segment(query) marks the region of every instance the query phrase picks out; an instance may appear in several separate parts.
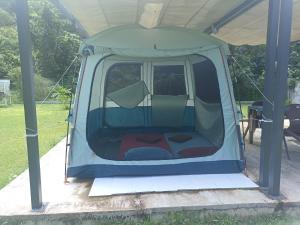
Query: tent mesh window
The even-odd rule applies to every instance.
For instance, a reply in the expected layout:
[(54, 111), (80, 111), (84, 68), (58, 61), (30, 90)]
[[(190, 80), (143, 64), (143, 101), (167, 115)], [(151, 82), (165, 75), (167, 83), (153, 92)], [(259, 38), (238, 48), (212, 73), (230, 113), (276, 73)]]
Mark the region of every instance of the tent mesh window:
[(202, 59), (192, 65), (193, 69), (195, 86), (195, 103), (196, 115), (197, 119), (196, 130), (216, 147), (220, 148), (223, 143), (224, 135), (224, 127), (223, 114), (220, 93), (218, 78), (216, 69), (214, 65), (209, 59), (203, 57), (199, 57)]
[(154, 66), (154, 76), (153, 80), (154, 84), (153, 91), (155, 95), (185, 95), (186, 93), (185, 81), (184, 72), (184, 66), (182, 65), (168, 65), (166, 66)]
[(107, 73), (105, 90), (106, 88), (106, 95), (113, 92), (127, 87), (141, 80), (141, 66), (140, 64), (132, 63), (121, 63), (119, 64), (115, 64), (111, 67)]

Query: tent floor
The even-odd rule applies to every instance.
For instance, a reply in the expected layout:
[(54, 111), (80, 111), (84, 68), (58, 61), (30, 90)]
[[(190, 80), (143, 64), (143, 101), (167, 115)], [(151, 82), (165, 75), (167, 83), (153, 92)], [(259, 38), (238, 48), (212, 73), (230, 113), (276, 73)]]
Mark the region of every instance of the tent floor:
[[(28, 175), (27, 170), (16, 178), (9, 184), (0, 191), (0, 224), (13, 224), (17, 222), (25, 224), (82, 224), (87, 221), (91, 224), (97, 224), (97, 220), (111, 216), (137, 216), (149, 213), (156, 214), (160, 214), (172, 211), (180, 211), (184, 210), (199, 211), (209, 213), (219, 212), (232, 213), (237, 213), (242, 215), (270, 213), (281, 211), (295, 215), (300, 213), (300, 145), (289, 138), (288, 143), (292, 160), (288, 161), (283, 153), (282, 176), (281, 188), (282, 194), (282, 198), (278, 199), (271, 199), (265, 195), (263, 191), (258, 189), (252, 190), (211, 190), (189, 191), (181, 191), (166, 193), (154, 193), (127, 195), (123, 195), (104, 197), (87, 197), (93, 180), (82, 180), (70, 179), (68, 184), (64, 184), (64, 180), (63, 176), (64, 172), (64, 140), (62, 141), (44, 156), (41, 161), (41, 168), (43, 195), (43, 200), (45, 207), (43, 211), (30, 211), (30, 201)], [(249, 176), (255, 181), (257, 180), (259, 164), (259, 155), (260, 131), (258, 128), (255, 134), (254, 145), (247, 145), (246, 155), (248, 160), (247, 163)]]
[[(161, 133), (164, 137), (170, 147), (171, 152), (174, 158), (179, 158), (177, 153), (181, 147), (181, 149), (188, 148), (190, 143), (192, 143), (192, 147), (214, 147), (214, 145), (210, 143), (207, 139), (198, 133), (194, 132), (184, 132), (178, 131), (176, 132)], [(121, 142), (124, 135), (117, 135), (110, 137), (101, 137), (100, 134), (96, 134), (90, 141), (90, 145), (96, 154), (100, 157), (105, 159), (114, 160), (119, 160)], [(168, 137), (178, 135), (186, 135), (191, 137), (192, 139), (185, 142), (179, 143), (168, 141)], [(155, 131), (150, 133), (155, 134)]]

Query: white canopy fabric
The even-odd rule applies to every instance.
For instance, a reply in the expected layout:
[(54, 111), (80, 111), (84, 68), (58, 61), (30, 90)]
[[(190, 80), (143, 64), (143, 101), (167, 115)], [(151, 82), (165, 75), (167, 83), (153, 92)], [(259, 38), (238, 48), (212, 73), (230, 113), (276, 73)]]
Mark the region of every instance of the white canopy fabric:
[[(268, 1), (264, 0), (259, 3), (255, 6), (244, 13), (221, 28), (220, 27), (219, 31), (214, 35), (226, 42), (238, 45), (247, 44), (255, 45), (264, 43), (266, 42), (266, 38), (268, 14)], [(292, 26), (291, 41), (296, 41), (300, 40), (300, 0), (294, 0), (293, 17)]]
[[(266, 38), (268, 7), (268, 0), (177, 0), (84, 0), (58, 0), (65, 10), (77, 20), (81, 26), (90, 36), (109, 28), (116, 26), (128, 24), (139, 24), (147, 28), (167, 26), (175, 26), (192, 28), (204, 32), (212, 30), (215, 36), (223, 40), (228, 43), (237, 45), (248, 44), (254, 45), (265, 43)], [(300, 40), (300, 0), (294, 0), (293, 25), (291, 41), (295, 41)], [(237, 16), (230, 16), (236, 9), (243, 5), (249, 4), (253, 7), (248, 8)], [(225, 18), (228, 20), (223, 24)], [(223, 26), (216, 26), (220, 23)]]

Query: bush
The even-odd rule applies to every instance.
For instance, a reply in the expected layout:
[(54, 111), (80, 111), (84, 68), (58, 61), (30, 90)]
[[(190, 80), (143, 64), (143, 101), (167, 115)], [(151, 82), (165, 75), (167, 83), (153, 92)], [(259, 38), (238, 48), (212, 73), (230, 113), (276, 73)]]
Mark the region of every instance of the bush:
[(13, 90), (15, 91), (11, 91), (11, 96), (13, 105), (14, 104), (19, 104), (23, 103), (22, 94), (23, 93), (19, 90)]
[(35, 75), (35, 100), (38, 101), (43, 101), (49, 93), (50, 88), (53, 83), (50, 80), (39, 75)]
[[(23, 101), (23, 93), (21, 88), (22, 84), (22, 79), (20, 67), (16, 67), (9, 72), (9, 78), (11, 81), (11, 86), (12, 102), (15, 103), (22, 103)], [(35, 100), (38, 101), (42, 101), (49, 94), (49, 90), (53, 83), (49, 79), (45, 78), (38, 74), (34, 74), (35, 90)]]
[(69, 103), (71, 95), (71, 90), (66, 88), (62, 86), (57, 86), (59, 87), (56, 87), (53, 94), (52, 93), (52, 98), (56, 99), (57, 100), (61, 103), (64, 104), (64, 108), (67, 109), (69, 109)]

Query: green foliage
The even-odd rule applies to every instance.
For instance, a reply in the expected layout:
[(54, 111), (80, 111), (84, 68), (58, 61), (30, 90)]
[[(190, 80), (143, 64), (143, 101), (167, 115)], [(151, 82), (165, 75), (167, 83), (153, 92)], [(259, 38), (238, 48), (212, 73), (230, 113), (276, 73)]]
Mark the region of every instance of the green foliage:
[(265, 61), (264, 57), (265, 53), (265, 48), (264, 44), (259, 46), (240, 46), (238, 47), (234, 46), (230, 46), (231, 52), (234, 58), (236, 59), (237, 63), (233, 63), (230, 67), (233, 78), (234, 89), (236, 98), (240, 97), (240, 100), (256, 100), (261, 98), (261, 97), (257, 90), (253, 86), (249, 80), (246, 76), (247, 74), (251, 78), (262, 91), (263, 87), (263, 79), (265, 71), (264, 70)]
[(57, 100), (61, 103), (64, 104), (64, 108), (67, 109), (68, 109), (68, 104), (70, 100), (71, 94), (71, 90), (66, 88), (62, 86), (57, 86), (59, 87), (56, 87), (52, 95), (52, 99), (53, 98)]
[(300, 78), (300, 44), (293, 44), (291, 48), (290, 54), (289, 65), (289, 71), (288, 69), (289, 75), (289, 87), (291, 88), (295, 88), (296, 84), (296, 82), (299, 82)]
[(35, 98), (37, 101), (41, 101), (49, 94), (50, 88), (53, 83), (52, 81), (48, 79), (43, 77), (40, 75), (36, 74), (35, 77)]
[(34, 45), (34, 49), (36, 60), (36, 64), (37, 68), (43, 76), (55, 81), (61, 76), (66, 68), (72, 61), (78, 50), (80, 42), (80, 36), (76, 33), (74, 25), (69, 20), (65, 19), (58, 9), (49, 1), (43, 1), (29, 0), (32, 37)]
[(0, 26), (6, 26), (13, 25), (15, 21), (14, 20), (13, 16), (8, 12), (0, 8), (0, 18), (1, 18), (0, 22)]
[[(13, 102), (17, 103), (21, 103), (22, 101), (22, 95), (21, 88), (22, 90), (21, 74), (21, 70), (19, 66), (14, 68), (13, 68), (8, 72), (8, 76), (11, 81), (13, 90), (12, 92), (13, 98)], [(35, 98), (38, 102), (42, 100), (47, 96), (49, 92), (49, 88), (53, 83), (52, 81), (46, 78), (45, 78), (38, 74), (35, 74), (34, 78), (35, 84)]]
[[(231, 72), (232, 77), (233, 75), (233, 82), (235, 95), (237, 99), (249, 101), (250, 100), (258, 100), (262, 99), (262, 97), (253, 85), (246, 76), (245, 73), (253, 80), (260, 90), (263, 90), (264, 85), (265, 67), (265, 45), (253, 46), (230, 46), (231, 54), (236, 58), (237, 62), (230, 66)], [(288, 71), (289, 83), (288, 82), (289, 88), (294, 89), (296, 82), (300, 80), (300, 45), (295, 43), (291, 44), (290, 51), (289, 67)]]
[[(115, 218), (105, 219), (105, 218), (98, 222), (91, 222), (91, 224), (104, 225), (143, 225), (274, 225), (299, 224), (299, 217), (293, 217), (280, 214), (276, 214), (264, 215), (257, 213), (257, 215), (245, 216), (236, 214), (236, 215), (221, 214), (216, 212), (209, 214), (204, 211), (202, 212), (196, 212), (186, 211), (184, 212), (175, 212), (160, 216), (161, 217), (152, 217), (148, 215), (140, 216), (141, 218), (134, 219), (130, 218)], [(81, 221), (82, 223), (85, 221)]]
[[(30, 27), (32, 36), (33, 48), (33, 58), (35, 67), (36, 95), (36, 100), (41, 100), (46, 94), (53, 82), (56, 82), (76, 55), (80, 44), (80, 38), (76, 31), (74, 24), (63, 15), (50, 0), (29, 0), (30, 22)], [(15, 0), (0, 0), (0, 79), (7, 78), (11, 80), (11, 88), (17, 99), (21, 99), (21, 79), (18, 43), (18, 38), (15, 21), (14, 8)], [(73, 69), (65, 76), (63, 86), (70, 87), (73, 74)]]
[(11, 80), (11, 88), (14, 90), (21, 90), (21, 70), (20, 66), (16, 66), (16, 67), (11, 68), (8, 72), (7, 74), (9, 79)]
[[(3, 78), (10, 78), (9, 76), (9, 72), (13, 69), (14, 69), (20, 65), (19, 58), (18, 42), (16, 29), (15, 26), (10, 26), (6, 27), (0, 27), (0, 79)], [(12, 87), (14, 88), (16, 84), (12, 83)]]

